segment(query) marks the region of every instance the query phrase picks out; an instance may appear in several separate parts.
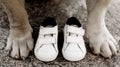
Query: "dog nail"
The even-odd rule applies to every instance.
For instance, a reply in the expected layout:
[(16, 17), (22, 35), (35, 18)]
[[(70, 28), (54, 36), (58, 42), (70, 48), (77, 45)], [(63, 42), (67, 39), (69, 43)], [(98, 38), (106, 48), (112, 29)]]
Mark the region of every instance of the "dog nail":
[(22, 57), (23, 60), (25, 60), (25, 57)]
[(111, 59), (111, 55), (110, 57), (107, 58)]
[(116, 55), (117, 55), (117, 51), (113, 54)]
[(19, 57), (20, 56), (16, 55), (15, 58), (18, 59)]
[(6, 50), (6, 54), (9, 55), (10, 51), (8, 50)]

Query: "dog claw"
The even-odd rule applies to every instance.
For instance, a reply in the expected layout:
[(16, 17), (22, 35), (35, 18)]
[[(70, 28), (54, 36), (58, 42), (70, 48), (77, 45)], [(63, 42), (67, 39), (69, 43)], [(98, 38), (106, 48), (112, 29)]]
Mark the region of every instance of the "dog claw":
[(107, 58), (111, 59), (111, 55), (110, 57)]
[(25, 57), (22, 57), (23, 60), (25, 60)]
[(10, 51), (8, 50), (6, 50), (6, 55), (9, 55)]
[(18, 59), (19, 57), (20, 56), (16, 55), (15, 58)]
[(116, 55), (117, 55), (117, 51), (113, 54)]

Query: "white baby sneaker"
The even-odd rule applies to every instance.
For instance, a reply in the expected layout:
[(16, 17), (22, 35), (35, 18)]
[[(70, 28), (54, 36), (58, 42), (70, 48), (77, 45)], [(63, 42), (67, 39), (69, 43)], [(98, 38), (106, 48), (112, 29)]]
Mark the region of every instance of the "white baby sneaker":
[(85, 32), (83, 28), (82, 29), (80, 22), (74, 17), (72, 17), (68, 19), (64, 28), (64, 42), (62, 50), (63, 56), (66, 60), (73, 61), (77, 61), (81, 60), (85, 57), (86, 53), (86, 49), (84, 41), (83, 36)]
[(45, 61), (46, 62), (55, 60), (58, 54), (58, 47), (57, 43), (58, 35), (58, 27), (56, 22), (55, 19), (48, 17), (50, 18), (45, 19), (42, 24), (40, 28), (39, 35), (37, 42), (35, 46), (35, 50), (34, 51), (35, 55), (37, 58), (38, 59), (42, 61)]

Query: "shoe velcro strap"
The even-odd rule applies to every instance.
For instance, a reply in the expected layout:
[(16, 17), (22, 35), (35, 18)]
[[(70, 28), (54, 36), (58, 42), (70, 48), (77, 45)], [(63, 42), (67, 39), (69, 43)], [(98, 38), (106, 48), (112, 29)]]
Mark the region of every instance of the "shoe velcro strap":
[(57, 26), (50, 28), (45, 28), (41, 27), (40, 30), (40, 34), (44, 34), (42, 35), (49, 34), (55, 34), (59, 31), (58, 30)]
[(85, 32), (85, 31), (81, 26), (80, 28), (72, 26), (68, 26), (67, 28), (67, 32), (78, 34), (82, 35), (83, 36)]
[(82, 40), (83, 38), (82, 37), (78, 37), (68, 36), (67, 39), (67, 43), (79, 43), (77, 44), (82, 43), (80, 42), (84, 40)]
[(56, 41), (54, 37), (44, 37), (46, 38), (41, 38), (41, 43), (44, 44), (49, 44), (56, 43)]

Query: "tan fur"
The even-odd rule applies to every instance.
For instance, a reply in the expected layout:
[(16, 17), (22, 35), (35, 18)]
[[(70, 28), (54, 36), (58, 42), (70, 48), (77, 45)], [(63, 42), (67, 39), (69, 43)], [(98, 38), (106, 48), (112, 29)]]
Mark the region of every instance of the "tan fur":
[[(28, 20), (28, 16), (23, 4), (24, 4), (24, 1), (20, 0), (13, 0), (15, 1), (11, 0), (9, 0), (5, 1), (7, 0), (2, 0), (2, 3), (6, 10), (7, 14), (9, 18), (10, 26), (10, 33), (8, 38), (7, 47), (6, 45), (6, 50), (10, 50), (11, 52), (11, 56), (14, 58), (20, 58), (20, 57), (24, 59), (25, 58), (28, 56), (30, 50), (32, 50), (33, 46), (33, 41), (31, 33), (32, 31), (31, 27)], [(30, 44), (27, 43), (30, 42)], [(20, 51), (20, 55), (19, 53)]]
[[(31, 34), (31, 28), (29, 24), (28, 17), (27, 13), (24, 6), (24, 0), (1, 0), (1, 1), (3, 5), (6, 9), (7, 14), (9, 18), (10, 26), (10, 34), (8, 40), (7, 46), (6, 49), (8, 50), (12, 50), (11, 52), (11, 56), (14, 58), (19, 58), (21, 57), (23, 59), (27, 57), (29, 53), (30, 49), (31, 51), (33, 47), (33, 40)], [(88, 11), (88, 22), (86, 26), (86, 35), (88, 36), (90, 43), (90, 47), (95, 50), (92, 51), (96, 54), (100, 54), (104, 56), (105, 57), (111, 57), (114, 53), (115, 55), (117, 51), (114, 45), (115, 41), (114, 39), (107, 29), (105, 25), (105, 23), (104, 19), (106, 10), (110, 2), (110, 0), (86, 0), (87, 7)], [(57, 3), (62, 2), (59, 0), (50, 0), (55, 2)], [(100, 35), (105, 35), (108, 37), (104, 37)], [(102, 40), (108, 41), (107, 43)], [(16, 40), (17, 38), (17, 42), (15, 42)], [(112, 45), (110, 44), (111, 42), (112, 44)], [(110, 45), (107, 44), (109, 43)], [(27, 46), (26, 44), (27, 42)], [(102, 49), (102, 53), (101, 51)], [(19, 53), (20, 51), (20, 55)], [(98, 36), (100, 37), (97, 37)], [(113, 49), (110, 49), (111, 48)]]

